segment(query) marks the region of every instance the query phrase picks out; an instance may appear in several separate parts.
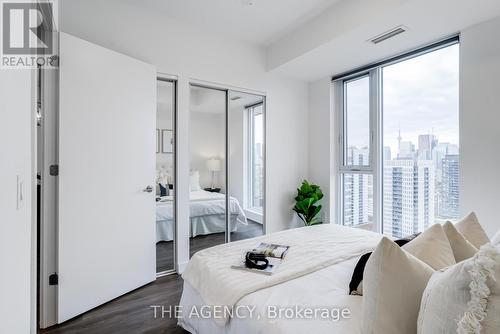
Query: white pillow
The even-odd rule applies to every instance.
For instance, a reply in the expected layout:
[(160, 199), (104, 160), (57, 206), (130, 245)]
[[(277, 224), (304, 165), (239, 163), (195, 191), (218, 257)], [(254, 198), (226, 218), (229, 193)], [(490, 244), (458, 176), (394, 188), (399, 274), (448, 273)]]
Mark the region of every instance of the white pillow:
[(467, 240), (478, 249), (483, 245), (489, 243), (490, 241), (486, 233), (480, 224), (475, 213), (471, 212), (470, 214), (455, 224), (456, 229), (464, 236), (466, 240)]
[(200, 178), (199, 171), (193, 171), (191, 172), (190, 173), (190, 191), (197, 191), (201, 190), (200, 182), (199, 180)]
[(434, 271), (431, 267), (402, 249), (394, 242), (384, 237), (368, 260), (364, 271), (363, 290), (363, 333), (388, 334), (411, 334), (417, 332), (417, 321), (420, 307), (421, 297), (429, 279)]
[(450, 267), (434, 273), (429, 282), (423, 295), (418, 321), (418, 333), (425, 334), (459, 333), (480, 334), (500, 334), (500, 250), (488, 244), (484, 246), (471, 258)]
[(465, 238), (455, 227), (451, 222), (446, 222), (443, 226), (444, 231), (446, 234), (454, 254), (455, 259), (457, 263), (470, 258), (476, 254), (478, 250), (468, 241)]
[(403, 249), (432, 267), (435, 271), (455, 264), (456, 263), (453, 251), (450, 245), (450, 243), (441, 225), (439, 224), (435, 224), (426, 230), (408, 243), (402, 246)]
[(500, 246), (500, 245), (497, 244), (500, 244), (500, 229), (494, 236), (491, 241), (491, 244), (495, 246)]

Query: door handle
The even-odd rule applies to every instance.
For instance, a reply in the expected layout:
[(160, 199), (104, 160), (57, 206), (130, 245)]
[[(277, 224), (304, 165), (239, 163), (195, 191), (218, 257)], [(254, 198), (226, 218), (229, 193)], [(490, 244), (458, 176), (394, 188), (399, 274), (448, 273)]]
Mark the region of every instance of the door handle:
[(148, 186), (142, 191), (144, 192), (151, 193), (153, 191), (153, 187), (152, 186)]

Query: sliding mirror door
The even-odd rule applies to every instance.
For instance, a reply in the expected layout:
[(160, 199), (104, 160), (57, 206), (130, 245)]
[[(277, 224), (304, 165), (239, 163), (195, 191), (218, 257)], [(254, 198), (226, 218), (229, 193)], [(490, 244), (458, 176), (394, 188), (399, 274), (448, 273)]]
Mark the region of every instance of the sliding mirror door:
[(202, 249), (227, 242), (226, 227), (226, 196), (227, 192), (226, 181), (226, 139), (227, 91), (192, 85), (190, 89), (190, 203), (190, 251), (191, 255)]
[(158, 78), (157, 83), (157, 102), (156, 125), (156, 263), (156, 269), (158, 274), (167, 273), (175, 269), (175, 231), (176, 227), (175, 212), (175, 147), (174, 143), (175, 133), (175, 81), (171, 81), (163, 78)]
[(230, 211), (229, 217), (231, 234), (230, 241), (236, 241), (262, 235), (264, 231), (265, 178), (265, 100), (263, 96), (233, 91), (230, 91), (230, 100), (228, 124), (229, 128), (229, 189), (230, 199), (229, 203)]

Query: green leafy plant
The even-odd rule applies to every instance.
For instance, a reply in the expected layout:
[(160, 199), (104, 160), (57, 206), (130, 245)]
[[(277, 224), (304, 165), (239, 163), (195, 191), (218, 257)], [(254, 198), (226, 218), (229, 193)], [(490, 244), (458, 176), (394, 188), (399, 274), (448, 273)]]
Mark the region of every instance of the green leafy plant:
[(298, 194), (295, 198), (296, 203), (293, 209), (306, 226), (321, 224), (322, 222), (315, 217), (320, 213), (322, 206), (320, 205), (314, 205), (323, 198), (323, 193), (318, 185), (311, 184), (305, 180), (301, 183), (301, 187), (297, 189)]

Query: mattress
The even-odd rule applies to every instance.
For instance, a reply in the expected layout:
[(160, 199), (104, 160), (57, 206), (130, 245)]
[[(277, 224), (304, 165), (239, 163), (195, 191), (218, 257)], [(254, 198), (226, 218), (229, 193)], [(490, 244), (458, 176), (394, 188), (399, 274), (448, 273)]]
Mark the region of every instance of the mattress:
[[(224, 215), (226, 210), (226, 195), (224, 194), (210, 192), (201, 190), (202, 191), (194, 191), (190, 192), (190, 217), (197, 217), (213, 215)], [(173, 196), (163, 196), (156, 204), (156, 221), (173, 220)], [(241, 223), (246, 224), (246, 218), (238, 200), (234, 197), (230, 197), (229, 205), (231, 214), (237, 215)]]
[[(225, 228), (226, 194), (214, 193), (201, 190), (190, 192), (190, 219), (191, 225), (190, 229), (191, 237), (202, 235), (225, 232)], [(156, 203), (156, 242), (173, 240), (173, 196), (163, 196), (160, 201)], [(230, 201), (231, 232), (237, 231), (239, 226), (247, 224), (246, 217), (240, 205), (239, 201), (235, 198), (231, 196)]]
[[(188, 282), (184, 282), (184, 289), (180, 303), (183, 315), (179, 319), (179, 325), (191, 333), (204, 334), (216, 334), (221, 333), (230, 334), (271, 333), (275, 334), (284, 333), (305, 333), (354, 334), (361, 333), (362, 296), (348, 296), (348, 288), (351, 277), (358, 258), (352, 258), (309, 274), (250, 294), (241, 299), (236, 305), (242, 308), (243, 317), (232, 317), (225, 327), (219, 327), (213, 319), (205, 319), (201, 316), (197, 316), (198, 312), (192, 312), (194, 306), (196, 311), (204, 304), (200, 296), (195, 289), (190, 286)], [(295, 318), (301, 313), (297, 313), (297, 309), (308, 309), (322, 311), (317, 316), (310, 318)], [(244, 306), (248, 306), (254, 310), (245, 312)], [(330, 310), (328, 317), (322, 310)], [(344, 317), (339, 315), (344, 311)], [(279, 316), (280, 309), (283, 314)], [(292, 319), (287, 317), (291, 315)]]

